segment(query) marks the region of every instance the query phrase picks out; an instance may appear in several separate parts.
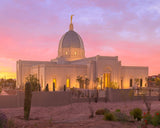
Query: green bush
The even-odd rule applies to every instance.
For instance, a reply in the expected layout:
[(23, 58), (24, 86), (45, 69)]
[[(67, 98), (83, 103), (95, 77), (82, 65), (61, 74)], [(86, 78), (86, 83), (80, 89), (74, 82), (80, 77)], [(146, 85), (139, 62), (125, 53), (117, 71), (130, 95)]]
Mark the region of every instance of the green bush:
[(156, 126), (160, 125), (160, 112), (156, 112), (152, 119), (152, 123), (155, 127)]
[(114, 114), (116, 121), (128, 121), (129, 117), (129, 116), (124, 113), (120, 112), (116, 112), (112, 113)]
[(134, 117), (135, 120), (136, 118), (139, 122), (142, 118), (142, 110), (140, 108), (136, 108), (130, 111), (130, 115)]
[(152, 124), (152, 115), (148, 113), (144, 115), (143, 118), (144, 122), (147, 124)]
[(116, 109), (115, 112), (121, 112), (121, 110), (120, 109)]
[(115, 114), (113, 114), (109, 112), (110, 113), (105, 113), (104, 116), (104, 120), (112, 121), (116, 121), (116, 119), (114, 115)]
[(94, 113), (97, 115), (104, 115), (105, 113), (109, 113), (110, 111), (111, 110), (104, 108), (106, 109), (99, 109)]
[(152, 123), (154, 126), (158, 126), (159, 124), (159, 118), (156, 116), (155, 115), (152, 119)]

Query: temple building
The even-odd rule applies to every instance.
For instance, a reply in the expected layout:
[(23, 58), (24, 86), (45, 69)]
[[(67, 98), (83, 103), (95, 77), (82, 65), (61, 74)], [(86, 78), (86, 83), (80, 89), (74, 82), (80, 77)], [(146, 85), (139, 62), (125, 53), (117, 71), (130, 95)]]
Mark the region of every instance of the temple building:
[[(59, 41), (58, 54), (57, 58), (53, 59), (50, 61), (34, 61), (18, 60), (16, 64), (17, 80), (17, 84), (16, 82), (18, 88), (23, 88), (26, 81), (26, 77), (30, 74), (35, 75), (38, 79), (41, 86), (42, 90), (46, 88), (47, 83), (50, 91), (53, 91), (53, 85), (55, 86), (55, 90), (63, 90), (65, 84), (67, 88), (87, 88), (92, 89), (96, 88), (103, 89), (106, 87), (116, 86), (121, 89), (126, 89), (131, 88), (135, 86), (135, 84), (140, 87), (146, 87), (146, 79), (148, 76), (148, 67), (130, 66), (123, 66), (119, 60), (118, 61), (118, 56), (101, 56), (99, 55), (87, 58), (85, 56), (85, 49), (84, 44), (82, 39), (78, 33), (74, 31), (74, 28), (72, 22), (72, 15), (71, 17), (71, 22), (69, 27), (69, 31), (64, 34)], [(88, 79), (90, 84), (86, 87), (84, 82), (82, 87), (77, 80), (78, 75), (79, 76), (84, 79)]]

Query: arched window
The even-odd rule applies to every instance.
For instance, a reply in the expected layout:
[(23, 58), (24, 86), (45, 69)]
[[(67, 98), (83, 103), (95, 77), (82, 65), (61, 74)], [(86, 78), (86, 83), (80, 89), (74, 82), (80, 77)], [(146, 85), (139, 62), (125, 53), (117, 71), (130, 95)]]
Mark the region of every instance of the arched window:
[(140, 79), (140, 87), (142, 87), (143, 83), (143, 79)]
[(132, 79), (130, 79), (130, 87), (134, 86), (133, 85)]
[(53, 82), (53, 83), (51, 87), (51, 91), (55, 91), (56, 87), (56, 79), (54, 77)]
[(74, 53), (75, 57), (77, 54), (76, 50)]
[(111, 79), (111, 73), (104, 73), (103, 76), (104, 83), (103, 87), (110, 87)]
[(70, 80), (71, 79), (67, 78), (66, 83), (66, 87), (69, 88), (70, 88)]
[(123, 89), (123, 79), (121, 79), (121, 89)]

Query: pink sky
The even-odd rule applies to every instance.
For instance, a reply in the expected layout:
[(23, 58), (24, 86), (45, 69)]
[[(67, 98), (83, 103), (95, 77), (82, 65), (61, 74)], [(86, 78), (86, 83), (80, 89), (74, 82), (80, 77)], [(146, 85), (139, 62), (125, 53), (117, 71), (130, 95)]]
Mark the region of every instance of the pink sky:
[(139, 66), (149, 66), (149, 75), (158, 74), (160, 73), (160, 61), (159, 57), (160, 53), (160, 1), (158, 0), (87, 0), (78, 0), (80, 1), (72, 0), (6, 0), (0, 2), (0, 78), (4, 72), (5, 73), (15, 74), (16, 68), (16, 62), (18, 59), (27, 60), (50, 60), (57, 57), (57, 53), (59, 41), (62, 35), (68, 30), (70, 21), (70, 15), (74, 14), (73, 22), (75, 31), (79, 33), (83, 39), (86, 53), (86, 57), (98, 55), (109, 56), (118, 56), (122, 63), (122, 65)]

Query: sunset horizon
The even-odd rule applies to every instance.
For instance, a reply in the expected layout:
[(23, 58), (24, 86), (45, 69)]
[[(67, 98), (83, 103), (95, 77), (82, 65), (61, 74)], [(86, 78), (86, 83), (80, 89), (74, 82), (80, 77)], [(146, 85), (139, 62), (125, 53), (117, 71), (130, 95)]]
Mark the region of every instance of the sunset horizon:
[(83, 40), (85, 48), (85, 57), (89, 57), (98, 55), (103, 56), (118, 56), (118, 60), (122, 62), (122, 66), (142, 66), (149, 67), (149, 75), (156, 75), (160, 74), (160, 61), (159, 57), (160, 51), (159, 52), (160, 44), (160, 27), (159, 23), (160, 17), (160, 2), (156, 1), (129, 1), (124, 0), (102, 1), (100, 2), (96, 0), (94, 2), (90, 0), (82, 1), (63, 1), (54, 2), (49, 0), (33, 1), (7, 0), (0, 3), (0, 11), (1, 18), (0, 23), (0, 39), (1, 43), (0, 52), (0, 78), (16, 78), (16, 61), (20, 60), (49, 61), (56, 58), (58, 55), (58, 45), (61, 37), (69, 30), (70, 18), (72, 14), (74, 15), (73, 22), (75, 31), (79, 33)]
[(160, 53), (160, 0), (1, 0), (0, 3), (0, 111), (0, 128), (71, 128), (93, 128), (110, 128), (143, 127), (147, 128), (154, 127), (160, 127), (160, 113), (159, 109), (160, 103), (160, 61), (159, 57)]

